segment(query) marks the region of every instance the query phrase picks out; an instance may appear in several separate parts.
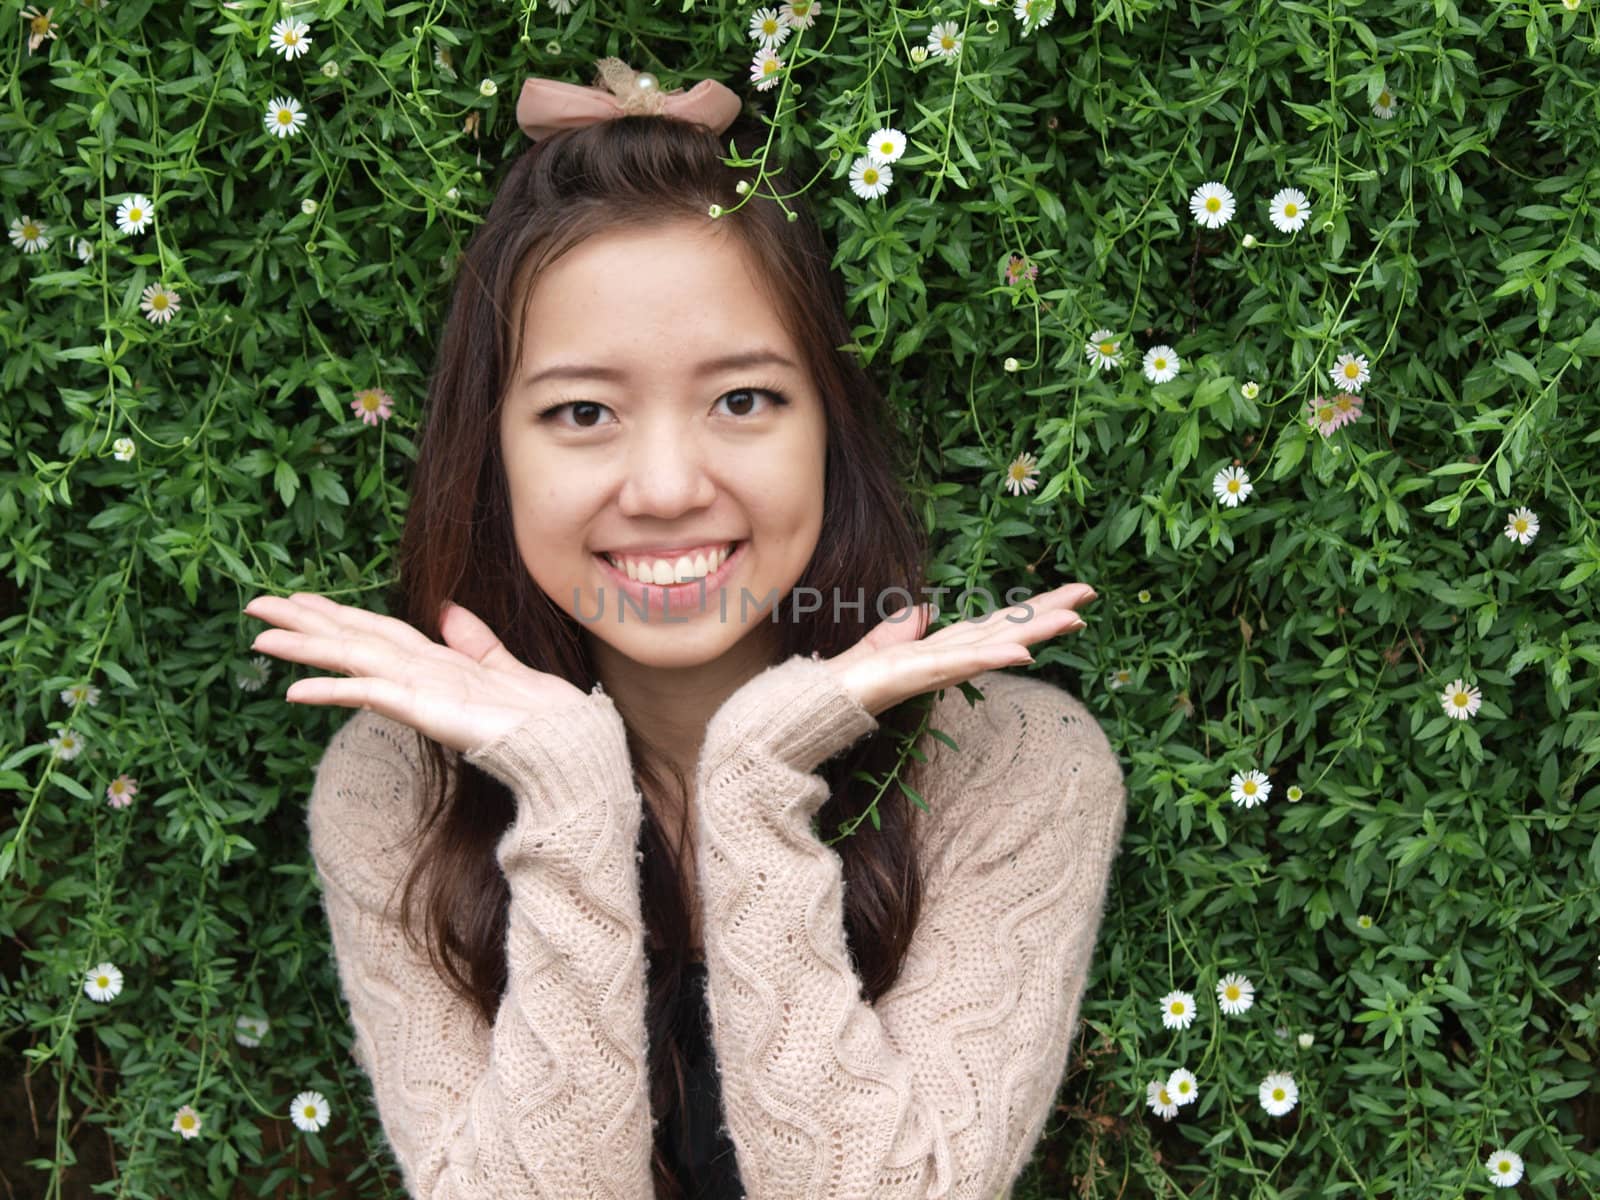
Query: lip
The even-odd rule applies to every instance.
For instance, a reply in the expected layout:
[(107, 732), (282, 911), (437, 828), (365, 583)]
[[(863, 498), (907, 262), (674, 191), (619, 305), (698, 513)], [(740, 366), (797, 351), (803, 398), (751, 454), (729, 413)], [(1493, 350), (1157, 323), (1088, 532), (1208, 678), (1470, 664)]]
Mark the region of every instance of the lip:
[(643, 547), (639, 548), (608, 548), (602, 552), (624, 557), (644, 557), (672, 559), (709, 548), (718, 549), (736, 542), (740, 539), (722, 538), (705, 540), (670, 548)]
[[(715, 571), (701, 579), (682, 584), (663, 585), (647, 584), (631, 579), (600, 554), (593, 555), (602, 573), (616, 590), (629, 598), (631, 614), (635, 616), (642, 610), (647, 615), (646, 619), (660, 619), (662, 615), (670, 614), (675, 616), (697, 611), (707, 611), (717, 606), (708, 598), (726, 584), (734, 569), (743, 562), (749, 540), (737, 540), (733, 551)], [(619, 622), (627, 620), (620, 609), (615, 615)]]

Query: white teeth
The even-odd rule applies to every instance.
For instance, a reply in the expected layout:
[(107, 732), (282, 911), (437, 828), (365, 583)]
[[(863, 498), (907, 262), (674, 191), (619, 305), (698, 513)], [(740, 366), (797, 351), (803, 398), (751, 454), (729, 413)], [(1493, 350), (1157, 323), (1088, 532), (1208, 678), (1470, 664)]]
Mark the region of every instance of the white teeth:
[(731, 548), (725, 545), (708, 555), (680, 556), (674, 563), (664, 559), (646, 560), (621, 559), (611, 554), (604, 555), (608, 562), (624, 572), (631, 580), (663, 586), (688, 582), (703, 578), (716, 571), (728, 558)]

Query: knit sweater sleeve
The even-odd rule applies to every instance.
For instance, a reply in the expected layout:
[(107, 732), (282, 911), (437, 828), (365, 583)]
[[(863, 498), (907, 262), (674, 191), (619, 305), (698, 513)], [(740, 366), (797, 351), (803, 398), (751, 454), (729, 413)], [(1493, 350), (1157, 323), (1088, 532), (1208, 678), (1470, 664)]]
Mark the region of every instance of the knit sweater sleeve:
[(423, 802), (417, 740), (411, 729), (375, 714), (361, 712), (338, 731), (317, 770), (308, 822), (341, 982), (354, 1026), (356, 1059), (370, 1077), (383, 1127), (416, 1200), (525, 1200), (530, 1197), (647, 1200), (652, 1197), (643, 938), (635, 854), (642, 805), (633, 781), (622, 721), (608, 697), (595, 694), (534, 719), (465, 757), (509, 786), (515, 798), (515, 818), (497, 842), (496, 857), (511, 891), (505, 949), (507, 984), (492, 1025), (454, 993), (400, 929), (398, 890), (415, 849), (414, 825)]
[(991, 672), (974, 680), (988, 698), (973, 709), (957, 689), (948, 689), (931, 718), (961, 749), (938, 746), (914, 777), (932, 813), (916, 815), (924, 884), (923, 908), (900, 977), (875, 1005), (865, 1002), (844, 937), (840, 859), (811, 831), (811, 818), (828, 798), (826, 782), (811, 771), (878, 725), (821, 663), (796, 656), (752, 679), (712, 720), (700, 760), (699, 873), (704, 909), (709, 1003), (728, 1127), (749, 1200), (924, 1197), (991, 1200), (1026, 1167), (1063, 1076), (1125, 816), (1122, 770), (1098, 724), (1074, 697), (1039, 680)]

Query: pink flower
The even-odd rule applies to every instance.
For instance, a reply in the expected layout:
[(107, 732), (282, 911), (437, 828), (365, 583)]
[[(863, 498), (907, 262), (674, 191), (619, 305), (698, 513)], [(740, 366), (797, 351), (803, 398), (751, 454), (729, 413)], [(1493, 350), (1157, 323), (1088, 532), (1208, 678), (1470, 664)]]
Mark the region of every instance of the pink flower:
[(1306, 415), (1309, 426), (1325, 437), (1362, 417), (1362, 397), (1347, 393), (1340, 393), (1328, 398), (1319, 396), (1308, 402)]
[(134, 780), (125, 773), (118, 776), (106, 789), (107, 800), (110, 807), (117, 809), (124, 808), (131, 804), (133, 797), (137, 794), (138, 788)]
[(387, 420), (392, 416), (392, 399), (382, 388), (370, 388), (357, 391), (351, 405), (353, 411), (365, 424), (376, 426), (380, 419)]
[(1362, 396), (1346, 393), (1340, 393), (1333, 396), (1332, 403), (1336, 411), (1336, 429), (1355, 422), (1362, 416)]
[(1012, 254), (1004, 269), (1005, 282), (1009, 285), (1017, 285), (1024, 277), (1030, 281), (1036, 279), (1038, 272), (1038, 268), (1019, 255)]

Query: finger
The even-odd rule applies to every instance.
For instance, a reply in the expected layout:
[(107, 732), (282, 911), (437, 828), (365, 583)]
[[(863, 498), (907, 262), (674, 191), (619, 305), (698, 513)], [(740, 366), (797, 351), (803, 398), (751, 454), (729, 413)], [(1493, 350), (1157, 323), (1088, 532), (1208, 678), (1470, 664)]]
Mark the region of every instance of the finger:
[(922, 604), (898, 610), (878, 623), (858, 645), (867, 647), (873, 650), (882, 650), (891, 646), (920, 640), (931, 622), (932, 605)]
[(339, 678), (314, 676), (294, 681), (285, 692), (285, 699), (297, 704), (326, 705), (371, 710), (416, 728), (415, 700), (412, 690), (387, 680), (368, 678)]
[(1064, 607), (1028, 612), (1019, 607), (991, 613), (981, 621), (971, 620), (948, 626), (926, 640), (929, 645), (969, 645), (988, 642), (1029, 643), (1084, 628), (1086, 624), (1082, 617), (1072, 609)]
[(285, 660), (354, 676), (394, 679), (404, 664), (413, 669), (420, 665), (415, 655), (398, 656), (392, 647), (363, 638), (354, 638), (347, 634), (321, 635), (303, 633), (281, 629), (268, 629), (256, 636), (251, 649)]
[(521, 664), (506, 648), (491, 628), (468, 609), (451, 601), (443, 607), (441, 618), (441, 636), (447, 646), (486, 666), (501, 667)]
[(311, 593), (294, 593), (288, 599), (297, 603), (301, 611), (330, 624), (322, 632), (335, 629), (343, 629), (376, 635), (409, 647), (437, 644), (409, 623), (397, 618), (349, 605), (341, 604), (319, 594)]

